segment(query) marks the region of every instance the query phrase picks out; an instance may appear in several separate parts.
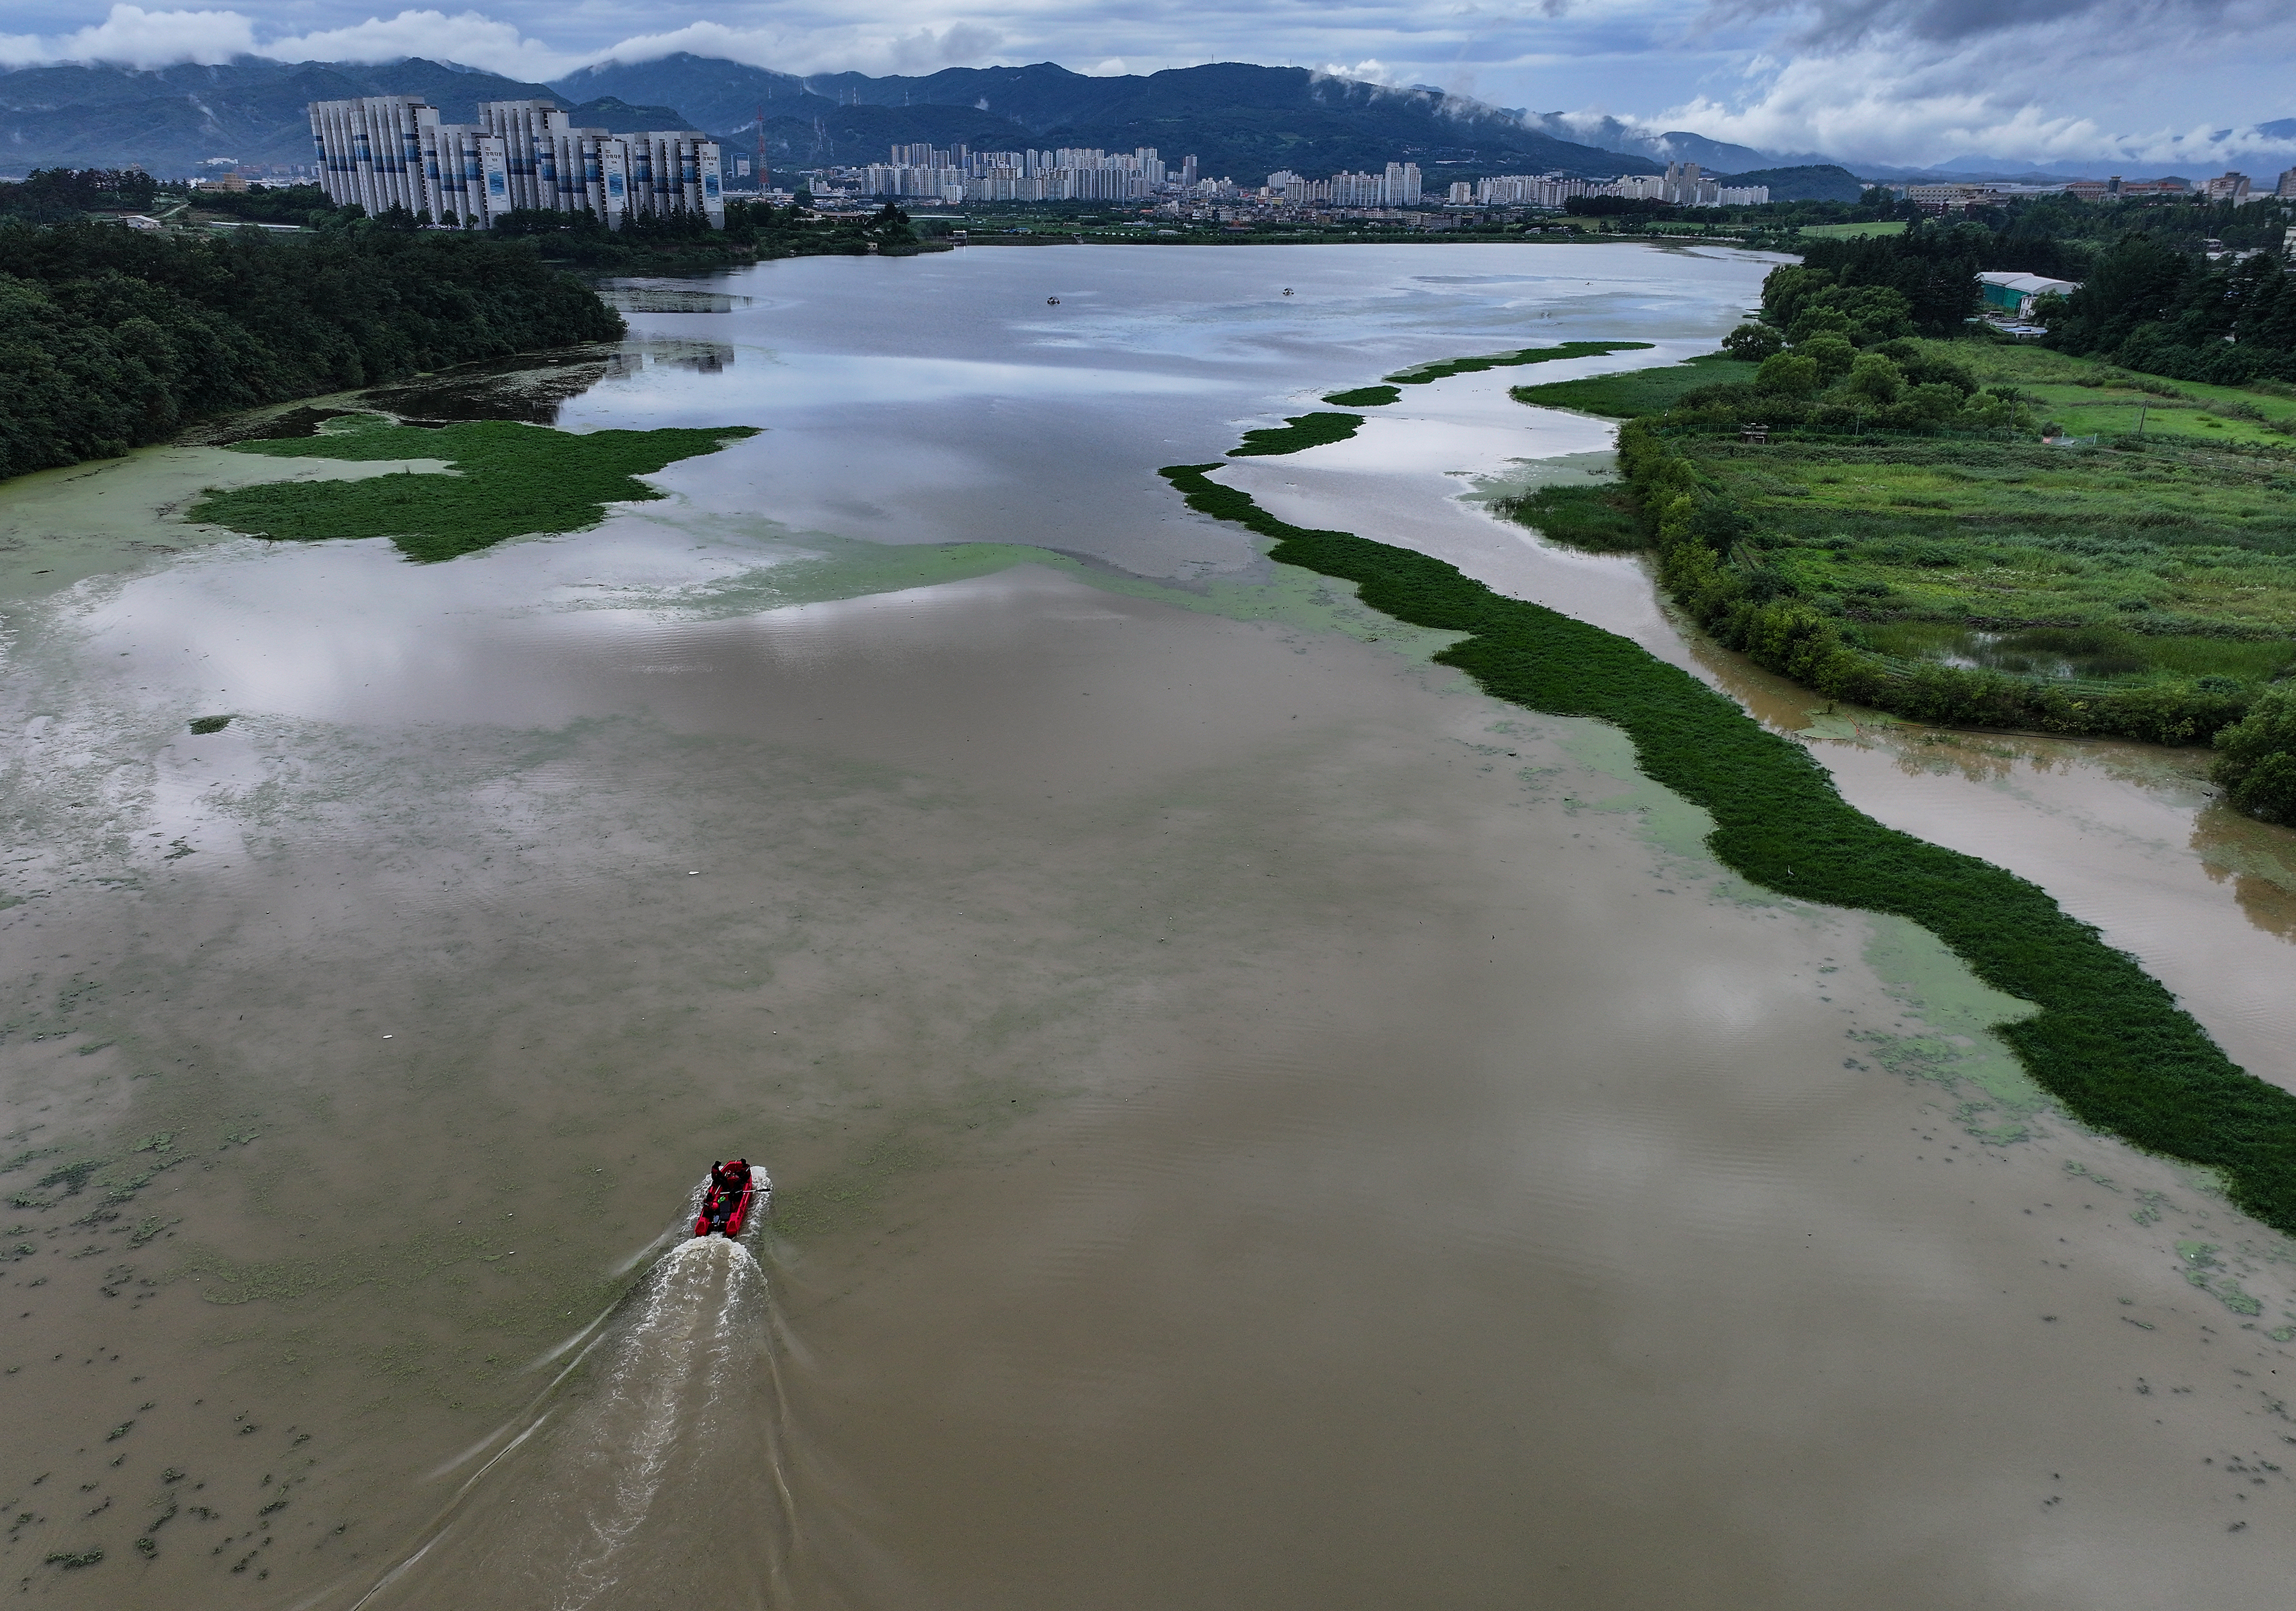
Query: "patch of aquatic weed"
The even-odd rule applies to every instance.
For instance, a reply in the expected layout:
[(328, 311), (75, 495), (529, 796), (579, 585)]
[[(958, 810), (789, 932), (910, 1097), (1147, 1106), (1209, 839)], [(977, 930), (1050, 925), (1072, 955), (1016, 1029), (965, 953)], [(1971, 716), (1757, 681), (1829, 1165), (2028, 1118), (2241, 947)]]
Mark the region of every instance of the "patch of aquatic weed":
[(1401, 392), (1398, 386), (1382, 383), (1325, 394), (1322, 400), (1328, 404), (1345, 408), (1379, 407), (1394, 403), (1399, 399)]
[(1560, 360), (1606, 356), (1620, 351), (1651, 349), (1654, 343), (1637, 341), (1570, 341), (1549, 348), (1529, 348), (1505, 353), (1452, 358), (1414, 366), (1386, 375), (1385, 382), (1395, 386), (1423, 384), (1458, 374)]
[(1434, 658), (1465, 672), (1493, 696), (1553, 714), (1599, 718), (1628, 733), (1644, 774), (1712, 814), (1711, 854), (1751, 882), (1808, 901), (1899, 916), (1932, 933), (1992, 988), (2037, 1006), (2032, 1016), (1996, 1028), (2038, 1083), (2079, 1121), (2150, 1150), (2218, 1171), (2236, 1204), (2276, 1229), (2296, 1233), (2296, 1097), (2239, 1069), (2138, 962), (2062, 911), (2044, 890), (2001, 867), (1884, 826), (1843, 801), (1826, 771), (1800, 745), (1765, 728), (1726, 696), (1627, 639), (1532, 603), (1504, 597), (1442, 561), (1341, 531), (1304, 529), (1276, 519), (1245, 494), (1209, 479), (1218, 464), (1178, 464), (1160, 472), (1193, 509), (1272, 538), (1271, 560), (1356, 583), (1363, 604), (1403, 621), (1469, 635)]
[(456, 557), (518, 536), (578, 530), (599, 522), (610, 503), (660, 499), (666, 495), (634, 478), (758, 433), (749, 427), (570, 432), (510, 422), (472, 421), (426, 431), (363, 415), (307, 440), (242, 442), (233, 452), (362, 462), (415, 459), (447, 460), (455, 473), (388, 473), (359, 480), (264, 483), (205, 494), (186, 517), (269, 539), (389, 537), (411, 559), (436, 561)]
[(1316, 412), (1287, 418), (1285, 425), (1246, 431), (1240, 447), (1228, 451), (1231, 457), (1286, 455), (1314, 447), (1350, 440), (1363, 423), (1363, 415), (1343, 413)]
[(1614, 418), (1628, 418), (1669, 409), (1688, 391), (1721, 384), (1751, 382), (1759, 366), (1715, 354), (1694, 358), (1677, 366), (1662, 366), (1578, 380), (1514, 387), (1509, 391), (1513, 399), (1524, 405), (1561, 408)]

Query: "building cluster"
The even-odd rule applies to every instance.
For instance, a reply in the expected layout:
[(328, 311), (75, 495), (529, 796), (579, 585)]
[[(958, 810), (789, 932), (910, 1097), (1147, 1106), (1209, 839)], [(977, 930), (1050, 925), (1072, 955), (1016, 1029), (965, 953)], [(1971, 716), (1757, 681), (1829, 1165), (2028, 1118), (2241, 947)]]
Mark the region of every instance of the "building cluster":
[(1559, 209), (1574, 197), (1612, 196), (1635, 200), (1652, 200), (1685, 207), (1716, 207), (1765, 204), (1770, 200), (1767, 186), (1726, 186), (1711, 176), (1702, 175), (1697, 163), (1676, 163), (1662, 176), (1625, 176), (1611, 181), (1570, 178), (1555, 172), (1538, 176), (1497, 176), (1449, 186), (1449, 203), (1486, 207), (1511, 206)]
[(1093, 149), (990, 151), (896, 144), (887, 162), (821, 170), (811, 186), (814, 195), (957, 206), (972, 202), (1154, 201), (1164, 213), (1235, 223), (1266, 216), (1306, 213), (1367, 218), (1431, 206), (1560, 210), (1571, 197), (1602, 195), (1653, 199), (1691, 208), (1764, 204), (1770, 199), (1767, 186), (1725, 186), (1693, 163), (1675, 163), (1664, 174), (1604, 180), (1568, 177), (1560, 173), (1501, 176), (1451, 185), (1445, 196), (1430, 195), (1417, 163), (1390, 160), (1381, 172), (1343, 171), (1318, 180), (1285, 168), (1268, 175), (1259, 187), (1200, 175), (1194, 156), (1168, 167), (1155, 147), (1119, 153)]
[(1654, 200), (1678, 207), (1711, 207), (1764, 204), (1768, 201), (1767, 186), (1724, 186), (1717, 177), (1703, 174), (1699, 164), (1693, 162), (1672, 162), (1663, 176), (1622, 176), (1610, 193), (1630, 199)]
[(833, 193), (842, 189), (867, 197), (932, 201), (952, 205), (971, 201), (1131, 201), (1145, 198), (1175, 186), (1188, 190), (1197, 185), (1196, 159), (1186, 157), (1177, 169), (1165, 165), (1157, 148), (1141, 147), (1129, 153), (1111, 153), (1097, 148), (974, 152), (961, 144), (946, 149), (922, 144), (895, 144), (887, 163), (827, 171), (822, 189)]
[(1287, 169), (1270, 174), (1259, 193), (1261, 199), (1295, 208), (1332, 208), (1336, 209), (1416, 207), (1423, 203), (1423, 181), (1418, 166), (1406, 162), (1389, 162), (1380, 176), (1364, 172), (1341, 172), (1325, 180), (1310, 180)]
[(435, 223), (484, 226), (514, 210), (587, 210), (613, 228), (633, 215), (696, 214), (722, 228), (724, 217), (720, 154), (717, 143), (696, 132), (670, 130), (619, 134), (573, 126), (570, 114), (547, 101), (505, 101), (481, 104), (477, 125), (446, 124), (436, 108), (414, 96), (378, 96), (311, 103), (308, 109), (320, 185), (336, 205), (357, 204), (374, 215), (397, 206)]
[[(1891, 185), (1889, 188), (1935, 215), (1964, 213), (1972, 209), (1998, 206), (2020, 197), (2060, 194), (2095, 203), (2160, 197), (2197, 196), (2211, 203), (2243, 204), (2256, 197), (2256, 187), (2249, 176), (2234, 171), (2197, 184), (2177, 176), (2136, 182), (2116, 176), (2103, 180), (2081, 179), (2057, 185), (2029, 185), (2001, 183), (1959, 183), (1921, 185)], [(2283, 172), (2270, 194), (2279, 200), (2296, 200), (2296, 168)]]

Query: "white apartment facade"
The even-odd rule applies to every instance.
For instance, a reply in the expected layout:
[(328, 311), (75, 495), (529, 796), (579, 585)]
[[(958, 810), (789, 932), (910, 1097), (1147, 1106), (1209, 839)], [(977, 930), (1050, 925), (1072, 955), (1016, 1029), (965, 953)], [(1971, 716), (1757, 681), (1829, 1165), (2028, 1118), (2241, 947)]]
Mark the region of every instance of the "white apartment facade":
[(398, 205), (435, 222), (488, 225), (504, 213), (521, 209), (592, 212), (613, 228), (629, 216), (693, 212), (723, 227), (722, 158), (717, 143), (689, 130), (622, 134), (574, 127), (570, 114), (545, 101), (484, 103), (477, 126), (443, 123), (436, 108), (414, 96), (380, 96), (311, 103), (308, 110), (321, 186), (337, 206), (356, 203), (373, 215)]

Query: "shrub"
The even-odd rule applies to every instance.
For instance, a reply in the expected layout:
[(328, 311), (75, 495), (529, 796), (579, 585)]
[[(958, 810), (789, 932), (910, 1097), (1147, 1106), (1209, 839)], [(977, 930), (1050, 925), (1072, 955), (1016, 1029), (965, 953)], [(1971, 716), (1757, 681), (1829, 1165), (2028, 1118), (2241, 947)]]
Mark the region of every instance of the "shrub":
[(2266, 820), (2296, 825), (2296, 686), (2283, 686), (2267, 690), (2254, 702), (2245, 719), (2219, 732), (2215, 742), (2219, 753), (2212, 771), (2213, 780), (2226, 789), (2229, 801), (2237, 810)]
[(1822, 385), (1822, 377), (1816, 359), (1799, 352), (1781, 352), (1763, 360), (1754, 383), (1756, 391), (1804, 398), (1815, 393)]
[(1741, 324), (1721, 343), (1723, 350), (1740, 361), (1758, 364), (1783, 350), (1785, 344), (1784, 335), (1773, 326), (1749, 322)]

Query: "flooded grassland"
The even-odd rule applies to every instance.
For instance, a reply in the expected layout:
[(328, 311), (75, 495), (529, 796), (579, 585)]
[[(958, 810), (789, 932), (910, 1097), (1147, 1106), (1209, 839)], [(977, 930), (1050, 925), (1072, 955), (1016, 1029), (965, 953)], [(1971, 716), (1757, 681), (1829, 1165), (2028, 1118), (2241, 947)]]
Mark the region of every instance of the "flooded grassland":
[[(1182, 292), (1124, 249), (770, 266), (729, 279), (722, 303), (639, 311), (627, 361), (553, 406), (569, 427), (765, 429), (644, 478), (668, 495), (584, 531), (417, 565), (381, 540), (266, 544), (180, 518), (204, 486), (378, 466), (179, 447), (0, 489), (4, 529), (79, 566), (29, 563), (8, 606), (5, 1113), (4, 1568), (49, 1603), (950, 1606), (2139, 1606), (2268, 1602), (2285, 1575), (2296, 1268), (2199, 1179), (2079, 1130), (2042, 1103), (1986, 1027), (2014, 1014), (1917, 930), (1751, 890), (1704, 855), (1701, 815), (1636, 776), (1615, 732), (1495, 704), (1426, 657), (1447, 639), (1390, 621), (1176, 505), (1152, 472), (1398, 366), (1553, 338), (1699, 343), (1732, 321), (1767, 264), (1623, 248), (1285, 254), (1222, 252)], [(1496, 455), (1585, 474), (1604, 443), (1556, 420), (1549, 448), (1410, 420), (1248, 473), (1351, 474), (1348, 530), (1470, 551), (1660, 644), (1669, 629), (1615, 563), (1556, 555), (1449, 497)], [(667, 1251), (703, 1166), (738, 1151), (772, 1170), (774, 1223), (745, 1246)], [(1505, 373), (1412, 389), (1433, 410)], [(2215, 998), (2171, 982), (2239, 1056)]]

